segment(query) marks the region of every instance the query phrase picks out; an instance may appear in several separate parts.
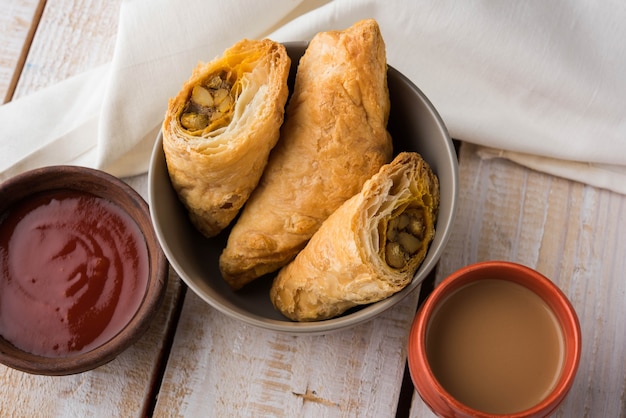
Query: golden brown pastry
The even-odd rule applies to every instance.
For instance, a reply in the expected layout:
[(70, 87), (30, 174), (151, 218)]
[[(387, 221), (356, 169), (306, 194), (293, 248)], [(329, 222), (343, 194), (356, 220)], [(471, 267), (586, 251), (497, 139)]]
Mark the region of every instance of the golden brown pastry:
[(200, 64), (185, 83), (176, 97), (170, 100), (163, 125), (163, 146), (170, 178), (194, 225), (207, 237), (215, 236), (232, 221), (256, 186), (267, 162), (268, 156), (278, 139), (284, 116), (284, 108), (288, 95), (287, 79), (290, 66), (290, 59), (283, 45), (267, 40), (242, 40), (224, 52), (222, 56), (206, 64)]
[(305, 247), (291, 263), (281, 269), (274, 281), (270, 293), (271, 301), (277, 309), (290, 319), (298, 321), (311, 321), (332, 318), (357, 305), (369, 304), (386, 298), (399, 291), (409, 284), (426, 254), (428, 247), (434, 236), (436, 219), (439, 205), (439, 184), (437, 178), (419, 154), (406, 152), (398, 155), (390, 164), (386, 165), (364, 185), (360, 193), (348, 200), (327, 219)]
[(321, 32), (313, 38), (299, 64), (293, 95), (288, 105), (280, 141), (272, 153), (262, 179), (243, 210), (229, 237), (227, 245), (220, 258), (220, 268), (223, 276), (234, 290), (260, 276), (278, 269), (293, 259), (329, 215), (346, 200), (358, 192), (365, 181), (391, 160), (392, 150), (391, 138), (386, 129), (390, 107), (386, 75), (387, 71), (385, 47), (378, 25), (374, 20), (364, 20), (343, 31)]

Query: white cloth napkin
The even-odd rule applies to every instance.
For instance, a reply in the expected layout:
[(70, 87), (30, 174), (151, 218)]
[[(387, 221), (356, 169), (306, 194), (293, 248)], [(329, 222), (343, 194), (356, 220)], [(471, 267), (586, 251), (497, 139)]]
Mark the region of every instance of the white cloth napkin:
[(386, 41), (388, 63), (404, 73), (428, 96), (440, 113), (452, 137), (485, 146), (482, 156), (506, 158), (542, 171), (626, 194), (626, 24), (626, 3), (617, 1), (597, 3), (590, 0), (540, 2), (452, 1), (430, 0), (413, 1), (393, 0), (243, 0), (217, 1), (134, 0), (122, 2), (116, 50), (112, 62), (0, 107), (0, 180), (34, 167), (53, 164), (77, 164), (100, 168), (122, 177), (146, 172), (151, 150), (170, 96), (174, 96), (198, 61), (208, 61), (241, 38), (269, 38), (279, 41), (309, 40), (318, 31), (346, 28), (362, 18), (376, 18)]

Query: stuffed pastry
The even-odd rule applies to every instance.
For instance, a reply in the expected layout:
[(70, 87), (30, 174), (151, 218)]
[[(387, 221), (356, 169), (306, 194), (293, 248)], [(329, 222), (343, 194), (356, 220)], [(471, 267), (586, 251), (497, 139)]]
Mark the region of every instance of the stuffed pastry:
[(418, 153), (401, 153), (390, 164), (386, 165), (366, 183), (360, 193), (351, 198), (327, 219), (305, 247), (291, 263), (281, 269), (271, 286), (270, 297), (275, 307), (288, 318), (298, 321), (311, 321), (331, 318), (339, 315), (352, 307), (382, 300), (399, 291), (409, 284), (421, 263), (434, 236), (439, 203), (439, 181)]
[(385, 47), (378, 25), (373, 19), (357, 23), (345, 31), (321, 32), (313, 38), (300, 61), (297, 71), (293, 94), (288, 104), (280, 141), (272, 153), (264, 174), (257, 188), (251, 196), (231, 232), (226, 246), (220, 258), (220, 268), (223, 276), (233, 289), (237, 289), (260, 276), (278, 269), (293, 259), (329, 215), (346, 200), (358, 192), (365, 181), (391, 160), (392, 152), (391, 138), (386, 128), (390, 109), (390, 103), (386, 78), (387, 70)]
[(176, 97), (170, 100), (162, 128), (164, 150), (169, 174), (173, 186), (189, 213), (190, 218), (195, 227), (207, 237), (215, 236), (232, 221), (255, 188), (266, 165), (270, 150), (276, 145), (284, 117), (284, 109), (288, 95), (287, 79), (291, 62), (284, 46), (269, 40), (242, 40), (224, 52), (222, 56), (208, 63), (199, 65), (185, 83)]

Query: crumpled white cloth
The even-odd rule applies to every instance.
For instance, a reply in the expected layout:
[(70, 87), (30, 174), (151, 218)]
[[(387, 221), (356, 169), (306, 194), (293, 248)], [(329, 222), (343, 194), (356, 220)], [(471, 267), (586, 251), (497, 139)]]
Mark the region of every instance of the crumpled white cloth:
[(78, 164), (102, 169), (121, 177), (146, 172), (151, 150), (169, 99), (176, 94), (198, 61), (209, 61), (241, 38), (269, 38), (282, 42), (309, 39), (319, 31), (347, 28), (359, 19), (374, 18), (379, 22), (387, 48), (388, 63), (408, 76), (433, 102), (454, 138), (484, 146), (483, 156), (507, 158), (535, 169), (626, 194), (626, 24), (626, 3), (618, 1), (597, 3), (590, 0), (517, 2), (426, 0), (410, 2), (402, 0), (240, 0), (220, 1), (130, 0), (122, 2), (117, 42), (112, 62), (0, 107), (0, 180), (34, 167), (53, 164)]

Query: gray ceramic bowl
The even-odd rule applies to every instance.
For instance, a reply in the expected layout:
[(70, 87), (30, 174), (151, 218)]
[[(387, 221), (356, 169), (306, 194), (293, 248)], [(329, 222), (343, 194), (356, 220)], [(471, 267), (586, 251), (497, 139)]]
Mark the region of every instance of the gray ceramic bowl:
[[(87, 232), (74, 226), (67, 226), (67, 220), (58, 221), (55, 214), (45, 226), (48, 231), (39, 247), (41, 252), (34, 253), (31, 247), (13, 240), (5, 247), (2, 239), (3, 260), (19, 260), (0, 262), (0, 278), (3, 282), (1, 288), (8, 289), (5, 274), (12, 266), (23, 266), (21, 247), (27, 248), (30, 262), (50, 269), (59, 268), (58, 260), (65, 260), (59, 271), (82, 271), (85, 265), (93, 266), (94, 259), (105, 260), (107, 274), (87, 273), (80, 277), (72, 272), (68, 285), (52, 278), (63, 279), (62, 275), (40, 271), (36, 273), (47, 286), (31, 287), (23, 278), (32, 271), (10, 274), (18, 289), (29, 294), (28, 302), (18, 306), (25, 314), (13, 311), (1, 319), (13, 329), (17, 321), (11, 315), (29, 316), (25, 313), (40, 311), (62, 323), (71, 316), (90, 323), (78, 327), (91, 333), (103, 324), (113, 323), (120, 306), (121, 310), (129, 309), (128, 300), (138, 305), (135, 312), (124, 313), (123, 320), (117, 320), (110, 338), (90, 345), (89, 351), (68, 353), (55, 356), (33, 354), (18, 348), (0, 335), (0, 363), (25, 372), (46, 375), (66, 375), (88, 371), (109, 362), (143, 336), (164, 299), (168, 276), (168, 265), (153, 228), (147, 203), (137, 192), (121, 180), (102, 171), (77, 166), (49, 166), (20, 174), (0, 184), (0, 236), (5, 237), (15, 231), (11, 219), (16, 219), (24, 202), (30, 202), (45, 193), (57, 200), (68, 192), (92, 195), (110, 202), (127, 214), (138, 228), (137, 242), (145, 241), (147, 258), (139, 257), (139, 263), (145, 262), (139, 270), (147, 273), (145, 288), (135, 284), (121, 287), (125, 294), (123, 299), (120, 295), (113, 316), (107, 318), (93, 314), (94, 310), (101, 312), (109, 309), (111, 297), (117, 290), (98, 290), (117, 288), (111, 284), (113, 280), (112, 271), (124, 271), (125, 277), (135, 277), (135, 270), (119, 265), (117, 257), (104, 250), (101, 254), (96, 248), (109, 248), (100, 241), (101, 237), (120, 236), (125, 240), (124, 228), (109, 227), (109, 223), (97, 226), (97, 230)], [(82, 219), (82, 210), (68, 208), (69, 218)], [(49, 310), (57, 304), (64, 307), (59, 312), (67, 314), (55, 314)], [(119, 250), (119, 259), (129, 260), (127, 251)], [(58, 336), (68, 333), (62, 326), (55, 330)], [(67, 299), (58, 299), (61, 290)], [(101, 277), (106, 277), (108, 285), (102, 283)], [(95, 268), (84, 268), (88, 271), (103, 270)], [(45, 256), (55, 250), (55, 257)], [(72, 243), (75, 249), (66, 251)], [(13, 302), (22, 300), (14, 296)], [(75, 338), (72, 330), (70, 341)], [(61, 251), (58, 244), (65, 245)], [(21, 234), (30, 237), (35, 234)]]
[[(154, 227), (164, 250), (172, 266), (192, 291), (209, 304), (223, 313), (249, 324), (272, 330), (296, 334), (308, 334), (323, 333), (352, 326), (371, 319), (395, 305), (418, 287), (435, 266), (439, 259), (450, 234), (456, 206), (458, 182), (458, 164), (454, 147), (443, 122), (431, 103), (413, 83), (393, 68), (389, 67), (388, 80), (391, 102), (391, 112), (388, 128), (393, 137), (394, 153), (401, 151), (418, 151), (430, 165), (439, 178), (441, 197), (435, 237), (423, 262), (412, 281), (405, 289), (383, 301), (351, 310), (339, 317), (323, 321), (300, 323), (290, 321), (274, 309), (269, 297), (272, 275), (266, 276), (248, 285), (238, 292), (233, 292), (222, 278), (218, 266), (218, 260), (227, 240), (229, 229), (213, 239), (205, 239), (191, 224), (184, 209), (170, 183), (162, 145), (162, 136), (158, 136), (153, 152), (149, 173), (149, 200)], [(289, 81), (291, 89), (294, 80), (296, 65), (306, 48), (306, 43), (286, 43), (287, 50), (292, 60), (292, 68)]]

